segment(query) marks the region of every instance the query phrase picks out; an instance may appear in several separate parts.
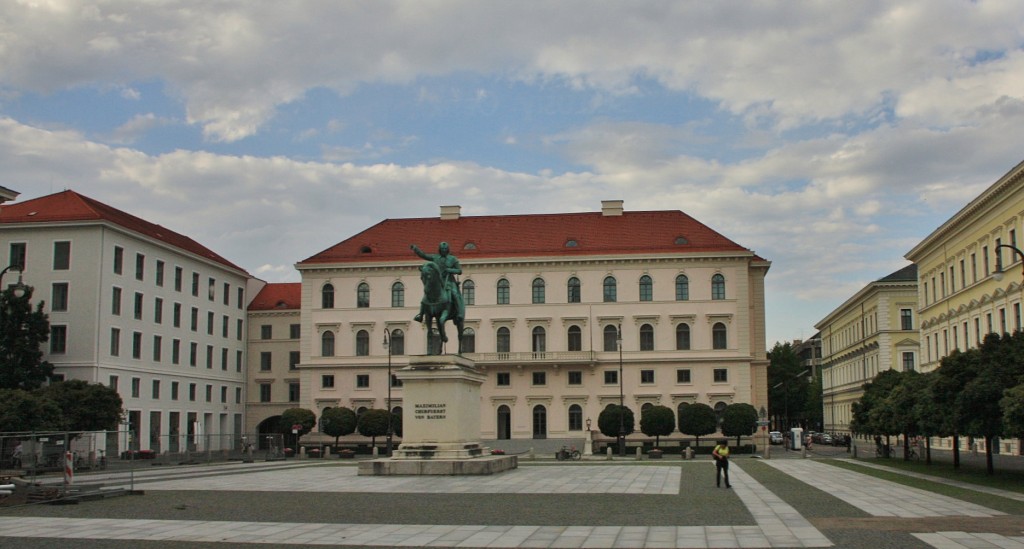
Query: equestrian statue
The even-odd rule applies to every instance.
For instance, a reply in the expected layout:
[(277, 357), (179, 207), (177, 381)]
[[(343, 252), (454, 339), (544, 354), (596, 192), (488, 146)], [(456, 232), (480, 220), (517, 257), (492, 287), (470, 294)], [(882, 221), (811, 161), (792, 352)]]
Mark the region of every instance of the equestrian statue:
[(428, 334), (432, 334), (432, 325), (436, 320), (436, 328), (440, 341), (437, 347), (428, 345), (428, 354), (441, 355), (442, 347), (448, 340), (445, 330), (445, 323), (450, 320), (455, 324), (458, 334), (458, 354), (462, 354), (462, 339), (464, 327), (465, 307), (459, 286), (457, 275), (462, 273), (458, 259), (449, 253), (449, 246), (447, 242), (440, 242), (438, 255), (425, 253), (414, 244), (410, 246), (414, 253), (427, 261), (420, 268), (420, 277), (424, 286), (424, 294), (421, 300), (419, 313), (413, 318), (418, 322), (425, 323), (428, 330)]

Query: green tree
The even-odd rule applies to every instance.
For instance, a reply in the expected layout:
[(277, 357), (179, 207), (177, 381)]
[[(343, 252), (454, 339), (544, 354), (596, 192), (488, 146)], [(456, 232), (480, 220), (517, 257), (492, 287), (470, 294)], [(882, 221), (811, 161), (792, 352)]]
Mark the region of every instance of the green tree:
[(321, 415), (321, 432), (329, 436), (335, 437), (335, 442), (334, 446), (337, 447), (339, 438), (356, 432), (357, 420), (355, 412), (347, 407), (333, 407), (324, 410)]
[(964, 386), (957, 399), (957, 405), (964, 420), (964, 429), (967, 434), (984, 438), (986, 450), (986, 468), (989, 475), (994, 474), (992, 447), (994, 439), (1003, 433), (1003, 410), (999, 407), (1006, 388), (1015, 386), (1019, 381), (1020, 362), (1024, 345), (1024, 333), (1017, 332), (1013, 335), (988, 334), (979, 349), (971, 350), (981, 352), (980, 370), (977, 375)]
[(696, 403), (682, 406), (679, 413), (679, 429), (682, 433), (695, 436), (695, 446), (699, 446), (700, 437), (706, 435), (712, 434), (716, 432), (718, 427), (718, 421), (717, 416), (712, 408), (706, 404), (700, 403)]
[(383, 436), (387, 434), (388, 419), (389, 411), (382, 409), (369, 409), (364, 412), (358, 417), (357, 426), (357, 430), (361, 436), (371, 437), (371, 446), (375, 446), (375, 438), (378, 436)]
[(655, 446), (660, 446), (660, 436), (668, 436), (675, 430), (675, 414), (670, 408), (659, 405), (655, 405), (641, 411), (640, 427), (642, 432), (648, 436), (652, 436), (656, 438)]
[(18, 432), (58, 430), (60, 422), (60, 410), (52, 401), (42, 398), (38, 395), (21, 389), (0, 389), (0, 432)]
[(310, 410), (302, 408), (292, 408), (286, 410), (282, 413), (279, 425), (285, 435), (290, 434), (295, 430), (299, 431), (294, 434), (294, 442), (296, 453), (298, 452), (298, 441), (304, 434), (310, 432), (316, 423), (316, 416), (314, 412)]
[(854, 432), (871, 435), (892, 435), (891, 426), (888, 422), (888, 411), (878, 410), (885, 405), (885, 400), (900, 380), (900, 373), (893, 370), (887, 370), (876, 375), (874, 379), (864, 385), (864, 390), (861, 399), (852, 405), (852, 413), (851, 428)]
[(904, 461), (909, 460), (909, 439), (922, 434), (922, 419), (919, 414), (921, 409), (919, 403), (928, 397), (927, 391), (928, 381), (926, 377), (914, 371), (901, 372), (900, 381), (894, 388), (886, 400), (886, 408), (890, 410), (890, 421), (893, 428), (903, 435), (903, 441)]
[(819, 374), (810, 378), (806, 385), (806, 391), (804, 407), (802, 413), (809, 427), (814, 426), (824, 429), (823, 400), (822, 401), (823, 388), (821, 375)]
[(21, 297), (16, 297), (13, 290), (7, 289), (0, 291), (0, 311), (4, 312), (0, 318), (0, 388), (33, 390), (41, 386), (53, 374), (53, 365), (43, 360), (43, 352), (42, 345), (49, 340), (50, 327), (47, 316), (43, 310), (44, 304), (41, 300), (33, 312), (31, 301), (33, 287), (25, 287), (25, 294)]
[(758, 414), (757, 410), (751, 405), (747, 403), (735, 403), (727, 406), (723, 411), (721, 428), (723, 436), (732, 437), (736, 437), (736, 446), (740, 446), (741, 436), (748, 436), (754, 434), (757, 428)]
[(624, 431), (624, 437), (634, 432), (635, 426), (635, 419), (632, 410), (627, 407), (615, 404), (611, 404), (601, 411), (598, 417), (598, 427), (600, 432), (607, 437), (619, 438), (620, 424)]
[(809, 392), (807, 377), (801, 373), (805, 370), (791, 344), (787, 343), (777, 343), (767, 355), (770, 362), (768, 369), (769, 404), (768, 409), (769, 415), (775, 419), (775, 425), (782, 425), (782, 430), (786, 430), (793, 426), (794, 421), (804, 425), (806, 417), (803, 412), (807, 409), (807, 399)]
[(940, 430), (936, 435), (952, 437), (953, 459), (953, 468), (958, 469), (960, 465), (960, 435), (965, 433), (965, 420), (957, 402), (962, 388), (975, 377), (980, 369), (981, 353), (975, 349), (965, 352), (956, 350), (941, 359), (940, 366), (934, 373), (935, 377), (931, 385), (932, 409), (941, 414), (937, 417)]
[(87, 431), (116, 430), (123, 416), (122, 400), (117, 391), (102, 384), (93, 384), (80, 380), (69, 380), (52, 384), (39, 391), (40, 396), (53, 402), (61, 411), (60, 429), (67, 431)]
[(1000, 406), (1003, 412), (1003, 420), (1006, 427), (1006, 435), (1020, 438), (1024, 436), (1024, 384), (1021, 384), (1005, 391), (1004, 396), (1000, 402)]

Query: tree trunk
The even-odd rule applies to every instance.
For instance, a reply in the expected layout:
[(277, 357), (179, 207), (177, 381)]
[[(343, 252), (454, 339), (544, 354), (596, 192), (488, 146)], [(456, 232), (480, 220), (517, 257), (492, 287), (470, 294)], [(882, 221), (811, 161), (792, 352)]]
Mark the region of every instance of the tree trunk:
[(908, 434), (904, 433), (903, 436), (903, 447), (904, 455), (903, 457), (904, 461), (909, 461), (909, 438)]
[(990, 435), (986, 435), (984, 438), (986, 446), (986, 471), (988, 475), (994, 475), (993, 455), (992, 448), (992, 443), (993, 437)]
[(955, 433), (953, 436), (953, 463), (954, 469), (959, 469), (960, 465), (960, 454), (959, 435)]
[(926, 464), (931, 465), (932, 463), (931, 458), (931, 454), (930, 437), (925, 437)]

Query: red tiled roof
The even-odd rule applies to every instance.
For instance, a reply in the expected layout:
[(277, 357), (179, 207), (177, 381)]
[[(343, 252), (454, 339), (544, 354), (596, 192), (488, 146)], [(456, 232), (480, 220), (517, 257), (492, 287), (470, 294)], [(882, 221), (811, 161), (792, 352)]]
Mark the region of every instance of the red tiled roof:
[(267, 283), (255, 297), (249, 305), (247, 310), (254, 311), (300, 309), (301, 291), (301, 283)]
[(187, 252), (218, 263), (247, 275), (246, 271), (205, 247), (190, 238), (117, 209), (70, 190), (61, 192), (18, 203), (0, 205), (0, 224), (81, 222), (86, 221), (106, 221), (142, 235), (158, 240)]
[(609, 254), (686, 254), (716, 252), (752, 252), (728, 239), (681, 211), (652, 211), (648, 212), (625, 212), (620, 216), (605, 216), (600, 212), (553, 214), (461, 217), (457, 219), (426, 218), (388, 219), (299, 263), (299, 265), (356, 262), (415, 260), (408, 246), (415, 243), (427, 252), (434, 253), (439, 243), (445, 241), (449, 243), (451, 251), (461, 259), (487, 259), (550, 256), (587, 256)]

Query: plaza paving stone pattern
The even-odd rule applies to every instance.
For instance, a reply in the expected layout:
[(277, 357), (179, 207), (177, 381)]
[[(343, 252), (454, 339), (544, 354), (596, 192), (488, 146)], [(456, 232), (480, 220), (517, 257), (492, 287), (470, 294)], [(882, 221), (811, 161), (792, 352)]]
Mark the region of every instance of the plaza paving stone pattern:
[[(918, 488), (913, 488), (811, 459), (734, 459), (730, 468), (732, 489), (716, 488), (711, 460), (655, 463), (603, 462), (522, 464), (517, 470), (486, 477), (359, 477), (354, 465), (320, 461), (244, 464), (168, 469), (141, 469), (133, 475), (134, 488), (146, 494), (64, 505), (28, 506), (0, 510), (0, 547), (205, 547), (230, 548), (251, 546), (419, 547), (585, 547), (589, 548), (818, 547), (1024, 548), (1024, 522), (1020, 516)], [(1024, 495), (985, 487), (984, 497), (1023, 501)], [(125, 475), (92, 475), (109, 485), (125, 482)], [(970, 531), (955, 526), (969, 524)]]

